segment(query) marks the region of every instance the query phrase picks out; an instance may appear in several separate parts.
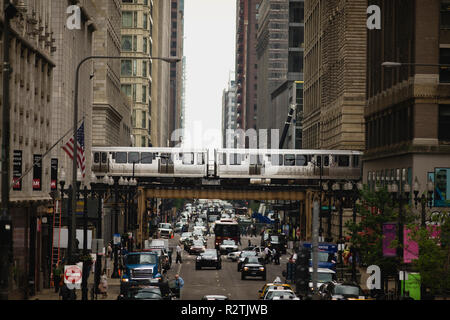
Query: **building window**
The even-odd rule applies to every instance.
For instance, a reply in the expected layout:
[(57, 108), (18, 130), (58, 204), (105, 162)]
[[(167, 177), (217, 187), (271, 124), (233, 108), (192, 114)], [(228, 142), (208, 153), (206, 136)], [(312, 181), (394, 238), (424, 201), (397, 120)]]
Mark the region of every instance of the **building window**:
[(141, 125), (142, 123), (142, 128), (144, 129), (146, 128), (147, 118), (146, 111), (142, 111), (142, 120)]
[(132, 28), (133, 26), (133, 12), (131, 11), (126, 11), (122, 12), (122, 27), (125, 28)]
[(148, 16), (147, 14), (143, 14), (143, 29), (147, 30), (148, 28)]
[[(450, 83), (450, 68), (448, 67), (440, 67), (439, 77), (441, 83)], [(450, 65), (450, 49), (448, 48), (441, 48), (440, 51), (440, 58), (439, 63), (442, 64)]]
[(133, 76), (137, 76), (137, 60), (133, 60)]
[(143, 61), (142, 64), (142, 75), (143, 77), (147, 77), (148, 73), (147, 72), (147, 61)]
[(142, 88), (142, 103), (146, 103), (147, 101), (147, 86), (143, 85)]
[(132, 87), (132, 98), (133, 102), (136, 102), (136, 84), (133, 84)]
[(121, 75), (124, 76), (131, 76), (132, 74), (132, 60), (122, 60), (121, 65)]
[(148, 49), (148, 42), (147, 37), (144, 37), (143, 40), (143, 53), (147, 53)]
[(450, 129), (449, 131), (450, 125), (450, 105), (439, 105), (439, 117), (438, 124), (439, 122), (438, 129), (438, 138), (439, 140), (443, 140), (450, 141)]
[(132, 36), (130, 35), (126, 35), (122, 36), (122, 50), (125, 51), (131, 51), (132, 49)]
[(441, 0), (440, 19), (440, 28), (443, 29), (450, 29), (450, 0)]
[(127, 96), (131, 98), (132, 96), (132, 88), (131, 84), (122, 84), (121, 87), (121, 91)]

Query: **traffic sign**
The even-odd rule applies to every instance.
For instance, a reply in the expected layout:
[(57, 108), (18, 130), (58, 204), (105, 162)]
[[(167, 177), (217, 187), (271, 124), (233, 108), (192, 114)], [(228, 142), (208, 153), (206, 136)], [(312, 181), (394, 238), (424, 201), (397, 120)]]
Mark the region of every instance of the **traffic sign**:
[(64, 282), (69, 285), (77, 285), (81, 284), (82, 278), (82, 269), (77, 265), (66, 265), (64, 269)]

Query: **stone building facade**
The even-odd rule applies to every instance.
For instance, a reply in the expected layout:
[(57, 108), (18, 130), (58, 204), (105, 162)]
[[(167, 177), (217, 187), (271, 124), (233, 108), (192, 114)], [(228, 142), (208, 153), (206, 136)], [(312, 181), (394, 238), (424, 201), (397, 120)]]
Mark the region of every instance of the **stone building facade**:
[(366, 17), (367, 1), (363, 0), (348, 1), (340, 0), (305, 0), (305, 50), (303, 136), (303, 148), (310, 149), (341, 149), (364, 150), (364, 121), (366, 65), (365, 59), (366, 53)]

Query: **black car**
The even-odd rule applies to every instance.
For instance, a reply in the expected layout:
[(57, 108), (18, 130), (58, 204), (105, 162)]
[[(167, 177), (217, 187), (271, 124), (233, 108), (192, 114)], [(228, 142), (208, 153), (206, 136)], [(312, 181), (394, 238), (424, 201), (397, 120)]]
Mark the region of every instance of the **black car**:
[(241, 274), (241, 278), (242, 280), (246, 279), (247, 276), (258, 277), (262, 277), (262, 280), (266, 280), (266, 269), (264, 264), (263, 263), (262, 259), (255, 256), (245, 257), (242, 267)]
[(221, 268), (221, 257), (218, 253), (216, 249), (206, 249), (205, 252), (200, 253), (200, 254), (196, 259), (196, 270), (198, 270), (204, 267), (214, 267), (218, 270), (222, 269)]
[(163, 300), (163, 296), (159, 287), (157, 286), (135, 286), (133, 287), (129, 287), (126, 291), (119, 295), (118, 300)]
[(237, 271), (240, 272), (244, 263), (246, 258), (251, 256), (258, 257), (258, 255), (256, 251), (252, 250), (253, 251), (242, 251), (239, 256), (237, 266)]
[(361, 287), (357, 284), (353, 283), (343, 283), (327, 282), (320, 286), (319, 291), (320, 296), (322, 300), (365, 300), (366, 296), (364, 292)]
[(274, 248), (279, 252), (285, 254), (286, 254), (287, 250), (287, 243), (286, 238), (284, 234), (277, 234), (275, 235), (270, 235), (268, 240), (267, 243), (267, 244), (270, 249), (274, 249)]

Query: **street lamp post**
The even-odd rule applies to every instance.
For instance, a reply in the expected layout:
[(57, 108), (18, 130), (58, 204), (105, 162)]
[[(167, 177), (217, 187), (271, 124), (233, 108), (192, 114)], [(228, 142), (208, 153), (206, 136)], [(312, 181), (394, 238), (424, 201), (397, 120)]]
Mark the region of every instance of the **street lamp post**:
[[(129, 57), (115, 56), (88, 56), (81, 60), (76, 67), (75, 78), (74, 104), (73, 127), (73, 137), (74, 145), (76, 145), (77, 138), (78, 112), (78, 103), (79, 81), (79, 75), (81, 67), (84, 63), (90, 60), (103, 59), (130, 59)], [(72, 193), (72, 208), (76, 208), (76, 202), (77, 188), (76, 184), (77, 168), (77, 149), (76, 146), (73, 150), (72, 175), (73, 183), (74, 187)], [(161, 60), (170, 63), (182, 61), (177, 57), (134, 57), (131, 59), (148, 60)], [(70, 223), (73, 227), (76, 223), (75, 219), (75, 215), (72, 215)], [(72, 263), (75, 263), (73, 253), (71, 249), (70, 251), (73, 255), (69, 257)], [(72, 234), (72, 247), (74, 244), (74, 234)]]

